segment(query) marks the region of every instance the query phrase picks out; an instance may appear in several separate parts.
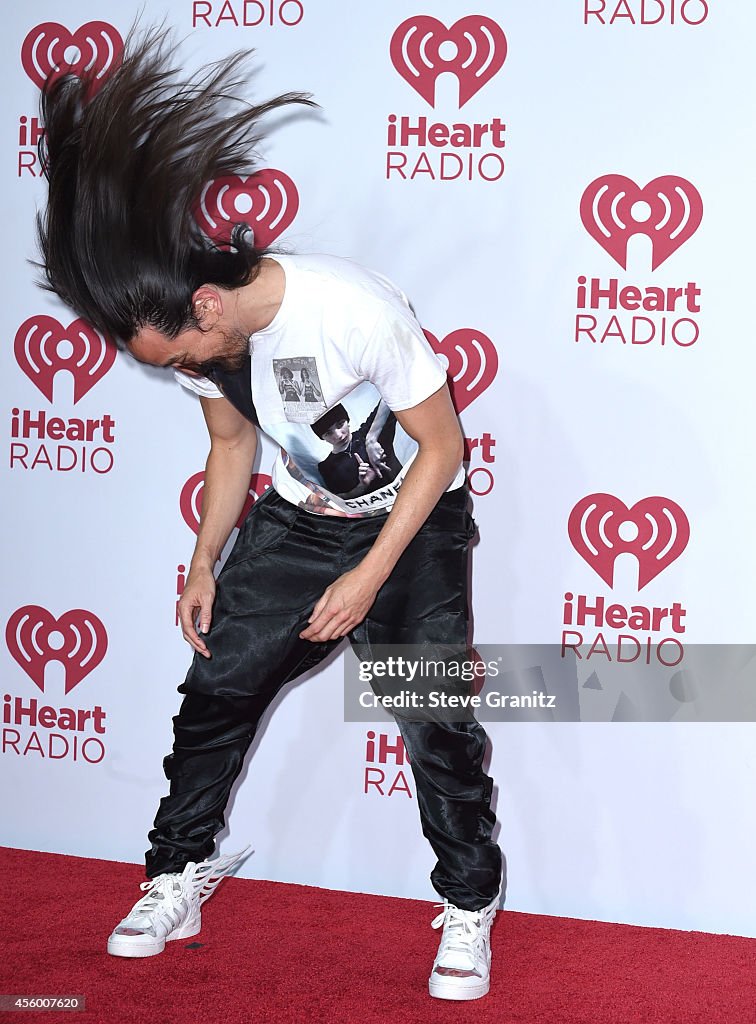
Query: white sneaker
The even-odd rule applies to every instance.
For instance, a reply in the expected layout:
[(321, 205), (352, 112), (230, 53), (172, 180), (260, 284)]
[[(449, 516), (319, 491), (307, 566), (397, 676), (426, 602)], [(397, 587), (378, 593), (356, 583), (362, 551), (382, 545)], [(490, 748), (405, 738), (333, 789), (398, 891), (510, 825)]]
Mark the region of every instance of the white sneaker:
[(470, 1000), (480, 998), (488, 993), (490, 986), (490, 967), (491, 963), (490, 930), (499, 904), (500, 892), (488, 906), (478, 911), (465, 911), (444, 900), (442, 912), (432, 922), (433, 929), (443, 927), (442, 936), (429, 981), (429, 994), (434, 997), (453, 1000)]
[(247, 847), (239, 853), (218, 858), (214, 861), (189, 862), (181, 873), (165, 873), (140, 884), (140, 888), (147, 891), (109, 936), (107, 947), (108, 953), (115, 956), (132, 957), (146, 957), (162, 953), (166, 942), (195, 936), (201, 929), (201, 905), (213, 892), (222, 879), (251, 847)]

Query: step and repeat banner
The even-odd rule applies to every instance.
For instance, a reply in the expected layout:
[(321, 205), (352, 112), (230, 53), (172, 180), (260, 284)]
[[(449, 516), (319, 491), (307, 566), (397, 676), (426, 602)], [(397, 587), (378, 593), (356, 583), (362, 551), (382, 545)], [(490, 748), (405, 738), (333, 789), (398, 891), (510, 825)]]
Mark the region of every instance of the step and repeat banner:
[[(748, 690), (755, 601), (752, 373), (753, 63), (756, 8), (729, 0), (564, 0), (352, 4), (310, 0), (32, 1), (3, 13), (3, 109), (0, 170), (4, 200), (3, 392), (0, 413), (4, 529), (0, 659), (4, 845), (139, 863), (166, 780), (162, 768), (190, 656), (175, 615), (198, 529), (207, 438), (199, 404), (164, 371), (140, 366), (39, 286), (33, 222), (46, 194), (38, 158), (40, 85), (54, 66), (113, 71), (134, 18), (175, 26), (188, 71), (242, 47), (257, 51), (250, 100), (289, 90), (310, 91), (321, 107), (271, 117), (258, 176), (207, 182), (196, 213), (210, 238), (233, 219), (252, 222), (258, 239), (287, 251), (346, 255), (389, 276), (408, 294), (432, 345), (444, 359), (466, 439), (465, 458), (479, 531), (472, 558), (474, 644), (539, 646), (517, 677), (521, 698), (487, 722), (509, 909), (756, 935), (753, 715), (742, 700), (717, 713), (716, 688), (724, 662)], [(432, 854), (420, 831), (411, 771), (393, 720), (344, 721), (344, 647), (277, 697), (238, 781), (219, 842), (225, 852), (253, 844), (241, 875), (431, 900)], [(559, 667), (569, 666), (570, 698), (552, 713), (525, 698), (546, 692)], [(269, 487), (274, 447), (264, 439), (250, 486), (249, 505)], [(638, 670), (646, 665), (654, 692), (641, 694)]]

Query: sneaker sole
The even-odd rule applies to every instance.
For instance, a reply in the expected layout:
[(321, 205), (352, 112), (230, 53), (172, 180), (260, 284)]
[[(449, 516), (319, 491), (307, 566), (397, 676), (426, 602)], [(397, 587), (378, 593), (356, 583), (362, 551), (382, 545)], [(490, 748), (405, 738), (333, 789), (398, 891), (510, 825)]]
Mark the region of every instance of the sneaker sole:
[(454, 981), (430, 978), (429, 983), (429, 994), (435, 998), (458, 1001), (478, 999), (486, 995), (490, 989), (490, 979), (486, 979), (474, 986), (469, 985), (465, 986), (456, 985)]
[(164, 951), (166, 942), (192, 937), (201, 931), (201, 921), (199, 917), (189, 924), (189, 922), (162, 938), (147, 936), (140, 940), (138, 936), (127, 936), (114, 933), (108, 938), (107, 951), (110, 955), (131, 958), (142, 958), (157, 955)]

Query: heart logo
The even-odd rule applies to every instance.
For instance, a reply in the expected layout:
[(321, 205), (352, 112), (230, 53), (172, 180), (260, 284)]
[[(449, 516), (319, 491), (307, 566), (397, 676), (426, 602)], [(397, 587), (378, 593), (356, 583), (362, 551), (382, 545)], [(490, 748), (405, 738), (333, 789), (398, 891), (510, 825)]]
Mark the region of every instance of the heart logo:
[[(181, 492), (179, 501), (182, 517), (191, 530), (196, 534), (198, 533), (201, 512), (205, 473), (200, 471), (189, 478), (184, 485)], [(273, 484), (270, 476), (265, 474), (252, 474), (247, 498), (235, 527), (240, 528), (255, 501)]]
[(293, 181), (281, 171), (274, 169), (264, 169), (246, 178), (231, 175), (212, 180), (205, 185), (193, 211), (195, 219), (203, 232), (218, 245), (229, 245), (234, 224), (245, 223), (253, 230), (255, 246), (260, 249), (270, 244), (291, 225), (299, 209), (299, 196)]
[(447, 29), (442, 22), (428, 15), (410, 17), (400, 24), (393, 34), (390, 44), (390, 57), (395, 68), (402, 77), (431, 107), (435, 106), (436, 79), (443, 73), (450, 72), (457, 77), (459, 85), (459, 107), (464, 106), (502, 67), (507, 55), (507, 40), (500, 25), (488, 17), (477, 15), (466, 16)]
[(493, 381), (498, 370), (498, 357), (496, 349), (491, 340), (482, 332), (467, 328), (454, 331), (441, 340), (428, 331), (423, 332), (434, 350), (447, 365), (449, 384), (455, 408), (459, 414), (487, 389)]
[(703, 211), (702, 199), (697, 189), (686, 179), (672, 175), (657, 176), (642, 189), (630, 179), (617, 173), (596, 178), (584, 191), (580, 204), (580, 215), (584, 226), (591, 236), (622, 268), (626, 270), (628, 241), (631, 236), (638, 233), (645, 234), (652, 241), (652, 271), (659, 266), (694, 234), (701, 222)]
[(18, 609), (9, 619), (6, 629), (6, 643), (12, 656), (38, 688), (44, 692), (44, 678), (46, 665), (52, 661), (59, 661), (65, 668), (65, 694), (67, 694), (102, 662), (108, 647), (107, 633), (101, 620), (90, 611), (79, 609), (69, 611), (56, 620), (46, 608), (34, 605), (29, 605)]
[(74, 405), (90, 391), (112, 366), (116, 357), (116, 347), (108, 337), (100, 334), (87, 322), (79, 317), (66, 328), (55, 318), (45, 315), (29, 317), (19, 328), (14, 339), (15, 357), (21, 369), (49, 401), (53, 401), (54, 380), (57, 373), (66, 369), (72, 376), (74, 385)]
[(689, 521), (683, 509), (668, 498), (655, 496), (643, 499), (630, 508), (611, 494), (595, 493), (584, 498), (576, 504), (569, 516), (568, 533), (574, 548), (609, 587), (613, 586), (614, 563), (621, 553), (631, 553), (638, 561), (638, 590), (642, 589), (682, 554), (688, 543), (690, 535)]
[(22, 66), (29, 77), (40, 89), (51, 74), (55, 71), (55, 77), (68, 73), (78, 74), (94, 72), (90, 95), (100, 88), (110, 73), (118, 68), (122, 61), (124, 44), (121, 35), (111, 24), (101, 21), (93, 21), (85, 24), (72, 33), (63, 25), (53, 22), (45, 22), (30, 30), (22, 44), (21, 57)]

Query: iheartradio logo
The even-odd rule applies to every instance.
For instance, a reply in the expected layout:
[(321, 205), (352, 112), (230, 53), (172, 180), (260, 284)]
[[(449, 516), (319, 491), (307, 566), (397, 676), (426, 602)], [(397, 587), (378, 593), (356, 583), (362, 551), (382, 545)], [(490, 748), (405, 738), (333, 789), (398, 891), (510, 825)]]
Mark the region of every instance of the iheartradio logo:
[(108, 337), (100, 334), (82, 318), (76, 319), (66, 328), (55, 318), (45, 315), (29, 317), (18, 329), (14, 343), (15, 357), (21, 369), (49, 401), (53, 401), (54, 380), (57, 373), (66, 369), (72, 376), (74, 384), (73, 400), (75, 404), (91, 390), (113, 365), (117, 350)]
[(613, 586), (614, 564), (619, 554), (630, 553), (638, 560), (638, 590), (642, 589), (681, 555), (687, 546), (690, 534), (689, 522), (683, 509), (670, 499), (662, 497), (647, 497), (630, 508), (614, 496), (597, 492), (584, 498), (576, 504), (569, 516), (568, 531), (571, 542), (578, 553), (609, 587)]
[(431, 107), (435, 106), (436, 81), (441, 74), (449, 71), (457, 77), (459, 85), (459, 107), (464, 106), (503, 66), (507, 53), (507, 42), (504, 32), (498, 23), (487, 17), (479, 15), (469, 15), (459, 20), (449, 28), (435, 18), (427, 15), (420, 15), (409, 18), (400, 24), (393, 34), (390, 45), (390, 56), (394, 67), (402, 77)]
[(40, 690), (44, 692), (45, 667), (52, 661), (59, 661), (65, 669), (65, 695), (85, 678), (104, 658), (108, 644), (105, 627), (98, 617), (89, 611), (78, 609), (69, 611), (56, 620), (46, 608), (34, 605), (19, 608), (11, 617), (6, 628), (6, 642), (11, 655)]
[(206, 184), (194, 208), (194, 217), (202, 231), (215, 243), (228, 245), (234, 224), (245, 223), (254, 231), (254, 243), (259, 248), (269, 245), (290, 226), (299, 210), (299, 196), (293, 181), (284, 172), (274, 169), (264, 169), (246, 178), (231, 175), (212, 180)]
[(446, 362), (450, 388), (457, 413), (461, 413), (466, 408), (490, 386), (496, 375), (498, 368), (498, 356), (495, 346), (488, 337), (481, 332), (465, 328), (456, 330), (440, 340), (427, 330), (423, 332), (436, 353)]
[[(202, 503), (205, 473), (201, 471), (189, 478), (183, 487), (180, 496), (180, 508), (183, 519), (194, 533), (198, 534)], [(248, 495), (236, 526), (240, 528), (249, 511), (254, 503), (272, 484), (271, 476), (264, 474), (252, 474)]]
[(56, 76), (68, 73), (78, 74), (94, 72), (92, 94), (99, 89), (110, 72), (116, 70), (121, 64), (123, 53), (123, 40), (118, 31), (110, 24), (102, 21), (93, 21), (85, 24), (72, 33), (64, 26), (55, 22), (46, 22), (36, 26), (27, 35), (22, 45), (21, 60), (23, 68), (32, 81), (41, 89), (52, 72), (56, 72)]
[(652, 271), (657, 268), (695, 233), (702, 219), (703, 205), (699, 191), (686, 179), (672, 175), (657, 176), (642, 189), (630, 179), (617, 173), (596, 178), (584, 191), (580, 204), (580, 215), (584, 226), (591, 236), (622, 268), (626, 269), (628, 240), (635, 234), (645, 234), (652, 242)]

